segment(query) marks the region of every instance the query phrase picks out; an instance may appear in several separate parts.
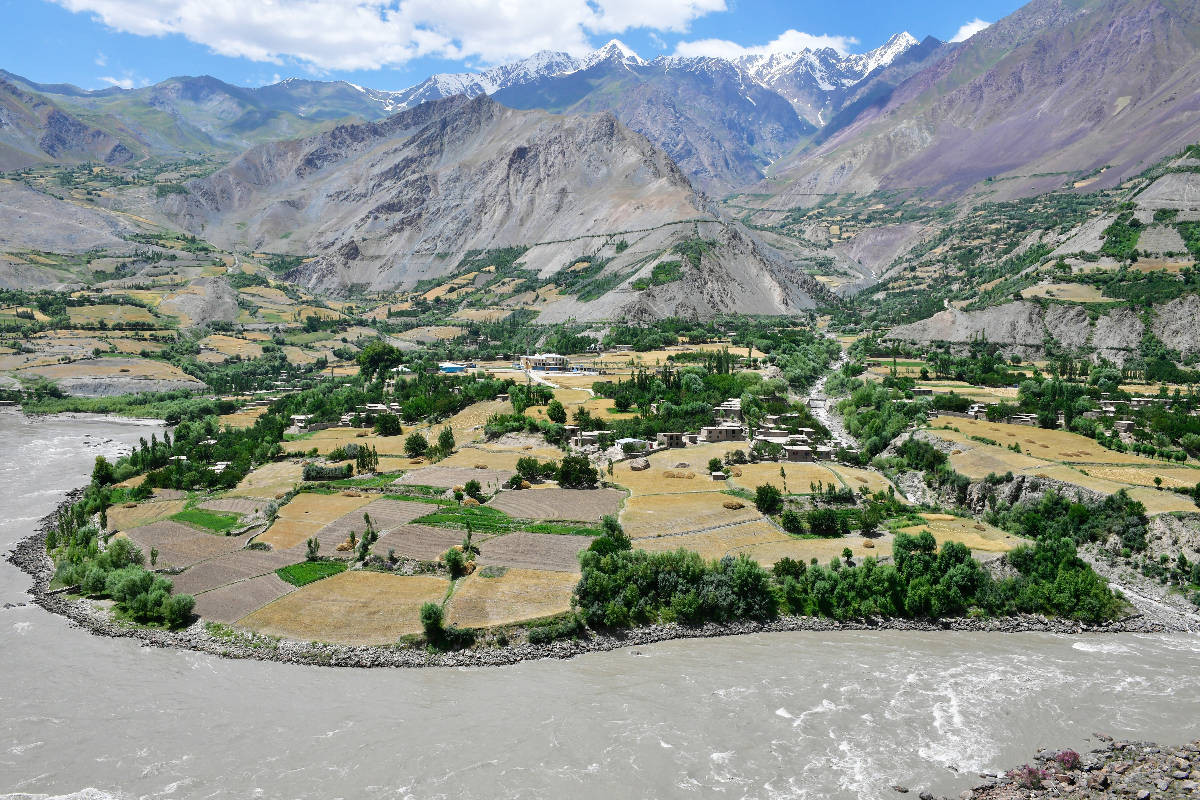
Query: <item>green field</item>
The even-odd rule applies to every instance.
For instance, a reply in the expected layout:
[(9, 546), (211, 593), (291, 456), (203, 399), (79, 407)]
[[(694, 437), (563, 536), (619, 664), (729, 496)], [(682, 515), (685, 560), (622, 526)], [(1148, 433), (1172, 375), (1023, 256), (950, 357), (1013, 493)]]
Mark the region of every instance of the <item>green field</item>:
[(198, 508), (190, 508), (173, 515), (170, 519), (218, 533), (224, 533), (237, 527), (240, 522), (240, 517), (235, 514), (216, 512)]
[(344, 562), (336, 561), (318, 561), (314, 562), (306, 561), (277, 569), (276, 574), (283, 580), (295, 586), (303, 586), (345, 571), (348, 567)]

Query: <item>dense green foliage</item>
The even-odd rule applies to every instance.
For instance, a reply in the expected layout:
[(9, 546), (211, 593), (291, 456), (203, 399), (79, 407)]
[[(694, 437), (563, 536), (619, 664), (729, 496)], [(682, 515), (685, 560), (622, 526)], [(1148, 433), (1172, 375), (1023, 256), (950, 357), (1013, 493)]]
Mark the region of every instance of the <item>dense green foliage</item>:
[(327, 577), (341, 573), (347, 569), (347, 564), (342, 561), (325, 561), (310, 560), (282, 567), (276, 570), (276, 574), (285, 581), (296, 586), (304, 586)]

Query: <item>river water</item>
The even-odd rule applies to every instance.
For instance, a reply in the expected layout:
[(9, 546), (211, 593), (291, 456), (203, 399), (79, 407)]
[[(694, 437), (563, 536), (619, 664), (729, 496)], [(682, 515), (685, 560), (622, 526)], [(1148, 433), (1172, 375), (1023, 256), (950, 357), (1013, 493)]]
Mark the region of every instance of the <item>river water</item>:
[[(1200, 737), (1200, 638), (1184, 635), (1077, 637), (1034, 634), (789, 633), (687, 641), (490, 669), (351, 670), (236, 661), (95, 637), (30, 604), (0, 611), (0, 797), (157, 798), (557, 798), (694, 797), (897, 798), (890, 783), (954, 794), (979, 782), (974, 772), (1000, 770), (1027, 760), (1038, 747), (1085, 746), (1090, 732), (1176, 742)], [(85, 481), (95, 454), (111, 455), (154, 428), (109, 420), (28, 419), (0, 410), (0, 550), (7, 551), (68, 489)], [(0, 566), (0, 605), (27, 603), (27, 577), (6, 563)]]

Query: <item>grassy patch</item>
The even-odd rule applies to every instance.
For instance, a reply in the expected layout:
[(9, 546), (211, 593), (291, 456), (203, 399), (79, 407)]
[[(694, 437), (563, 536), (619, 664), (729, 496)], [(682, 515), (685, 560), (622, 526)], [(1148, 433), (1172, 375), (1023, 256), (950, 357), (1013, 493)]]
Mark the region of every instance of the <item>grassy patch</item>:
[(173, 515), (170, 519), (218, 533), (223, 533), (238, 526), (240, 519), (239, 515), (211, 511), (198, 508), (190, 508)]
[(525, 531), (536, 533), (563, 535), (578, 535), (595, 536), (600, 534), (600, 530), (595, 527), (577, 523), (565, 522), (539, 522), (514, 518), (497, 509), (485, 506), (464, 506), (462, 507), (446, 507), (438, 511), (414, 520), (414, 524), (423, 524), (432, 526), (465, 529), (469, 522), (474, 532), (489, 533), (506, 533), (516, 531)]
[(336, 561), (322, 561), (310, 562), (306, 561), (277, 569), (276, 574), (285, 581), (293, 585), (300, 587), (345, 571), (348, 567), (344, 562)]
[(398, 478), (403, 475), (403, 471), (395, 471), (387, 473), (373, 475), (369, 477), (359, 477), (327, 482), (329, 486), (340, 488), (381, 488), (389, 486)]

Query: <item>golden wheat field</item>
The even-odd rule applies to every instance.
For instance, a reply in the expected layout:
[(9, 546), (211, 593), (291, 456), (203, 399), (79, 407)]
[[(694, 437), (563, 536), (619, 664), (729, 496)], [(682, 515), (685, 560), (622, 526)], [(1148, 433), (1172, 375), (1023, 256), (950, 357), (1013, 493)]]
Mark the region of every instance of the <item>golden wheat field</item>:
[(1128, 490), (1129, 496), (1145, 505), (1147, 515), (1152, 515), (1177, 512), (1196, 512), (1200, 510), (1193, 501), (1189, 498), (1171, 491), (1162, 491), (1151, 488), (1141, 487), (1135, 487)]
[(1105, 298), (1100, 290), (1089, 284), (1067, 283), (1045, 283), (1025, 288), (1021, 292), (1022, 297), (1027, 299), (1036, 298), (1051, 298), (1059, 300), (1078, 302), (1109, 302), (1110, 298)]
[(233, 491), (231, 495), (270, 499), (287, 492), (302, 481), (303, 465), (297, 461), (280, 461), (265, 464), (248, 473)]
[(484, 577), (477, 572), (464, 579), (456, 589), (449, 604), (448, 623), (471, 628), (485, 627), (547, 617), (569, 611), (571, 597), (578, 580), (578, 575), (570, 572), (510, 568), (501, 577)]
[[(848, 547), (855, 558), (868, 557), (880, 558), (890, 556), (892, 552), (890, 537), (882, 537), (871, 540), (855, 535), (842, 537), (809, 539), (796, 539), (790, 538), (754, 545), (739, 551), (763, 566), (768, 568), (785, 557), (800, 561), (809, 562), (815, 557), (821, 565), (826, 565), (831, 559), (840, 558), (843, 550)], [(868, 541), (873, 545), (869, 548), (865, 546)]]
[(742, 471), (740, 477), (734, 472), (729, 479), (731, 485), (752, 491), (759, 485), (770, 484), (787, 493), (796, 494), (807, 494), (811, 492), (810, 484), (821, 483), (841, 487), (843, 482), (831, 469), (816, 463), (785, 463), (768, 462), (764, 463), (740, 465), (731, 469)]
[(1119, 453), (1105, 448), (1095, 441), (1083, 436), (1065, 431), (960, 418), (938, 417), (931, 422), (931, 427), (952, 426), (958, 428), (963, 434), (980, 436), (999, 442), (1003, 447), (1018, 442), (1023, 451), (1037, 458), (1072, 463), (1122, 464), (1143, 464), (1149, 466), (1157, 464), (1153, 460), (1127, 453)]
[(838, 464), (829, 466), (828, 469), (840, 478), (845, 485), (857, 491), (865, 487), (870, 493), (881, 492), (886, 492), (892, 485), (883, 474), (871, 470), (845, 466)]
[(223, 415), (218, 418), (219, 423), (222, 427), (227, 426), (238, 428), (248, 428), (253, 426), (258, 418), (268, 411), (265, 407), (256, 407), (254, 408), (246, 409), (227, 415)]
[(263, 352), (261, 344), (241, 338), (220, 334), (212, 334), (199, 341), (201, 347), (216, 351), (226, 356), (239, 356), (245, 359), (257, 358), (261, 356)]
[(418, 611), (424, 602), (440, 602), (449, 587), (445, 579), (427, 576), (398, 576), (355, 569), (318, 581), (285, 595), (241, 619), (237, 625), (260, 633), (300, 640), (352, 645), (380, 645), (392, 643), (403, 636), (422, 632)]
[(1168, 488), (1192, 488), (1200, 482), (1200, 470), (1184, 467), (1173, 467), (1165, 465), (1157, 467), (1109, 466), (1092, 465), (1084, 468), (1089, 475), (1130, 485), (1152, 487), (1156, 477), (1161, 479), (1161, 486)]
[(112, 304), (70, 307), (67, 310), (71, 323), (75, 325), (92, 325), (102, 321), (109, 324), (134, 322), (145, 323), (154, 322), (155, 318), (147, 309), (140, 306)]
[[(639, 495), (627, 499), (619, 519), (630, 538), (643, 538), (688, 532), (730, 523), (743, 522), (759, 519), (761, 515), (752, 502), (714, 491), (684, 494)], [(725, 508), (726, 503), (743, 505), (740, 509)]]
[(922, 514), (923, 524), (900, 529), (902, 532), (913, 535), (926, 531), (930, 532), (940, 544), (950, 541), (961, 543), (973, 550), (988, 552), (1007, 552), (1024, 541), (992, 526), (974, 520), (943, 514)]
[(107, 516), (109, 528), (113, 530), (125, 530), (165, 519), (183, 510), (186, 504), (186, 500), (165, 500), (161, 501), (139, 503), (133, 508), (126, 508), (122, 505), (113, 506), (108, 509)]

